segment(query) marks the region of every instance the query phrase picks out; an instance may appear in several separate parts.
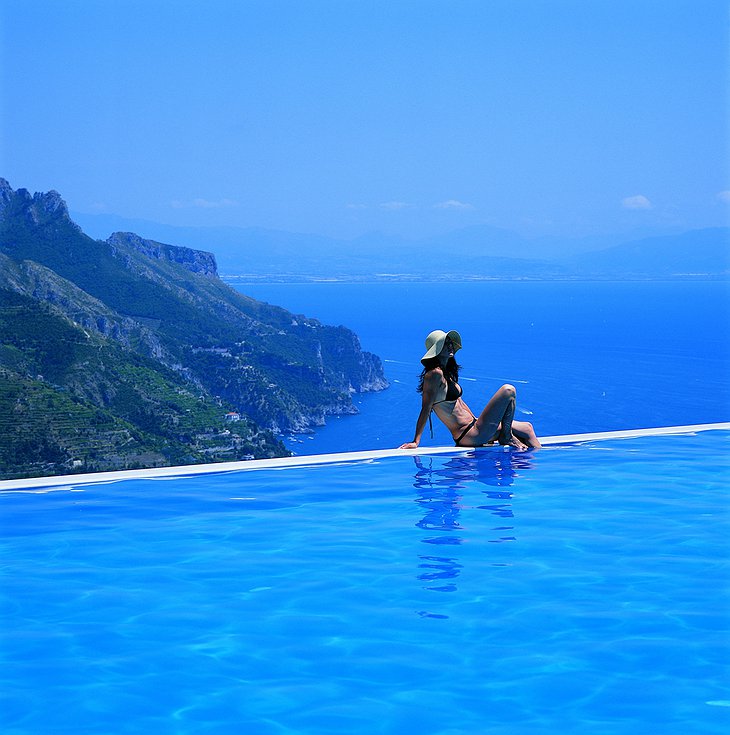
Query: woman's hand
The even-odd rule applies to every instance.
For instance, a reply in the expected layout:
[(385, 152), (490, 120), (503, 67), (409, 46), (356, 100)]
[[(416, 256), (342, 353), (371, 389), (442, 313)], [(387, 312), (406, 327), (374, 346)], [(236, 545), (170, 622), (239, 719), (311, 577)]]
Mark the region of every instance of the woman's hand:
[(418, 444), (414, 442), (406, 442), (399, 447), (399, 449), (414, 449), (418, 447)]

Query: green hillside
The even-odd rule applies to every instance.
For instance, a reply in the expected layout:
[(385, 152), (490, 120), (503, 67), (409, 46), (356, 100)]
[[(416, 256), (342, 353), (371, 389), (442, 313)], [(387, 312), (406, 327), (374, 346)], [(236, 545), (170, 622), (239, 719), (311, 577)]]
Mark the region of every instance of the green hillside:
[[(387, 387), (378, 357), (361, 351), (356, 335), (343, 327), (331, 327), (244, 296), (219, 280), (212, 254), (145, 240), (131, 233), (116, 233), (105, 242), (90, 239), (70, 220), (64, 202), (56, 192), (31, 195), (0, 180), (0, 382), (3, 391), (0, 406), (0, 477), (279, 456), (287, 453), (276, 433), (303, 430), (322, 423), (327, 414), (355, 412), (350, 393)], [(239, 421), (225, 421), (227, 412), (238, 412)]]
[(53, 311), (52, 307), (16, 293), (0, 289), (0, 333), (3, 337), (0, 353), (0, 473), (4, 478), (46, 474), (58, 464), (61, 471), (93, 471), (239, 459), (254, 456), (279, 456), (286, 452), (270, 432), (255, 432), (249, 420), (223, 425), (224, 408), (206, 396), (197, 394), (171, 370), (133, 352), (124, 350), (113, 342), (86, 334), (83, 330)]

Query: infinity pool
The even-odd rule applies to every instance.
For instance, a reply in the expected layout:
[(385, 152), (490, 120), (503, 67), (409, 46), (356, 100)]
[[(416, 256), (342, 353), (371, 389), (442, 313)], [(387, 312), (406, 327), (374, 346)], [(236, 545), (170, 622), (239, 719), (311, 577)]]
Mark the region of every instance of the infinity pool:
[(163, 479), (143, 479), (45, 490), (2, 492), (2, 651), (0, 721), (4, 735), (139, 733), (285, 735), (429, 733), (443, 735), (727, 733), (730, 727), (730, 431), (706, 431), (699, 434), (587, 442), (522, 453), (494, 449)]

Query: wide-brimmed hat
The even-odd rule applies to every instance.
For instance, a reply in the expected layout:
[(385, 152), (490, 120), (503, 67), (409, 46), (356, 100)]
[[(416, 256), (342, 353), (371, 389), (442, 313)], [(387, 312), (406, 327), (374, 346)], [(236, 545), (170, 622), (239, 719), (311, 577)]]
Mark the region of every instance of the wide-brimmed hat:
[(442, 351), (445, 342), (447, 338), (451, 340), (454, 348), (454, 352), (458, 351), (462, 346), (460, 334), (455, 330), (451, 330), (447, 333), (442, 330), (434, 330), (426, 338), (425, 343), (427, 351), (421, 359), (421, 363), (422, 361), (434, 358)]

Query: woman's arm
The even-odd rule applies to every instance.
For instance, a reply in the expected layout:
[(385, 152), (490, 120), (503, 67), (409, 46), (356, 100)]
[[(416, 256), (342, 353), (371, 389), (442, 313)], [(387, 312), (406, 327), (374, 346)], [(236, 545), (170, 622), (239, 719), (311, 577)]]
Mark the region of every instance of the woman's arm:
[(426, 374), (424, 381), (422, 399), (422, 406), (416, 423), (416, 427), (413, 441), (402, 444), (399, 449), (412, 449), (418, 447), (424, 430), (433, 406), (438, 389), (441, 384), (442, 378), (439, 370), (433, 370)]

